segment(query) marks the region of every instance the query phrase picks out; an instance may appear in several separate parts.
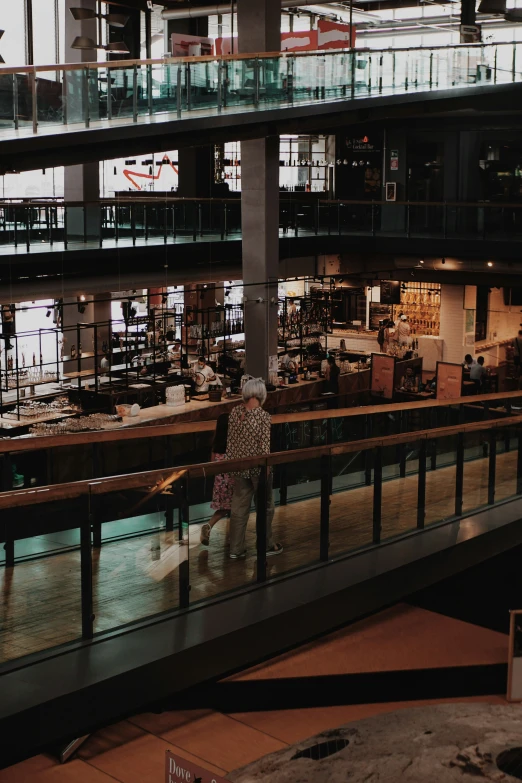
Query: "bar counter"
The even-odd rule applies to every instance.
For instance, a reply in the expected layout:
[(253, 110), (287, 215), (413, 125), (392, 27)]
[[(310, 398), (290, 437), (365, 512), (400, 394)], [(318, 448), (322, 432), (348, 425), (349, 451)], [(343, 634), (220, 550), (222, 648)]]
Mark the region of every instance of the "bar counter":
[[(212, 420), (217, 418), (221, 413), (230, 412), (231, 408), (239, 402), (241, 398), (239, 394), (228, 398), (224, 398), (219, 402), (212, 402), (207, 399), (194, 400), (174, 408), (164, 404), (142, 409), (137, 416), (128, 416), (123, 419), (123, 427), (143, 426), (158, 423), (170, 424)], [(321, 397), (325, 387), (325, 379), (318, 379), (309, 381), (300, 381), (295, 384), (289, 385), (268, 393), (265, 407), (272, 412), (281, 407), (307, 403), (312, 400), (319, 402), (318, 398), (327, 401), (329, 396)], [(341, 395), (355, 395), (369, 390), (369, 369), (339, 375), (339, 391)]]

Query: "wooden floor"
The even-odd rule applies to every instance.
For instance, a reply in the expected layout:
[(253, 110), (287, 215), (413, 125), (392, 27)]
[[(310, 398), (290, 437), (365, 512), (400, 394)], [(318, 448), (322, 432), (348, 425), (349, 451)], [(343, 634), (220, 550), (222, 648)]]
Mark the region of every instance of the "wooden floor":
[[(456, 701), (466, 703), (481, 702), (505, 704), (504, 696), (495, 696), (394, 703), (346, 704), (306, 708), (287, 708), (262, 711), (225, 713), (209, 709), (180, 710), (141, 714), (102, 729), (90, 736), (73, 760), (61, 766), (53, 756), (42, 754), (0, 771), (0, 783), (140, 783), (164, 780), (165, 751), (170, 750), (178, 759), (186, 759), (211, 772), (223, 776), (262, 757), (319, 733), (352, 721), (395, 710)], [(416, 607), (400, 604), (235, 676), (234, 680), (262, 679), (275, 681), (282, 677), (342, 675), (363, 672), (401, 671), (424, 667), (463, 666), (506, 663), (509, 637), (496, 632)]]
[[(247, 534), (248, 557), (236, 562), (228, 560), (227, 521), (219, 522), (212, 534), (211, 545), (208, 549), (199, 545), (199, 526), (191, 525), (189, 545), (179, 545), (175, 534), (163, 532), (103, 544), (102, 550), (94, 550), (94, 590), (95, 632), (105, 631), (178, 606), (179, 559), (190, 557), (191, 602), (229, 591), (250, 583), (256, 578), (255, 541), (255, 522), (252, 514)], [(18, 563), (14, 568), (0, 568), (0, 589), (2, 597), (0, 612), (0, 663), (77, 639), (81, 633), (80, 590), (80, 556), (77, 550), (46, 558)], [(320, 498), (312, 498), (277, 508), (274, 521), (275, 538), (285, 546), (284, 555), (269, 559), (269, 575), (279, 575), (318, 561)], [(373, 487), (361, 487), (331, 496), (330, 551), (333, 556), (366, 546), (372, 543)], [(383, 482), (382, 541), (416, 528), (417, 475)], [(426, 525), (452, 517), (454, 509), (455, 466), (448, 466), (427, 474), (426, 501)], [(488, 460), (482, 459), (465, 463), (464, 492), (464, 514), (487, 503)], [(497, 456), (496, 501), (514, 496), (516, 485), (516, 451)]]

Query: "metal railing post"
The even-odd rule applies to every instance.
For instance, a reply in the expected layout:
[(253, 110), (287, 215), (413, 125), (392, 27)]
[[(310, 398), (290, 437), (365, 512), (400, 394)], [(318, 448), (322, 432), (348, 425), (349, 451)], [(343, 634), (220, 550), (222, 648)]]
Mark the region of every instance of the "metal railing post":
[(89, 70), (88, 65), (83, 71), (83, 77), (82, 81), (83, 89), (82, 89), (84, 104), (84, 117), (85, 127), (89, 129), (90, 123), (89, 98)]
[(488, 505), (493, 505), (495, 497), (496, 471), (496, 432), (492, 429), (489, 433), (489, 457), (488, 480)]
[(462, 516), (463, 502), (464, 463), (464, 433), (458, 433), (457, 438), (456, 469), (455, 500), (455, 516)]
[(132, 100), (133, 114), (133, 123), (136, 123), (138, 118), (137, 93), (138, 86), (137, 83), (137, 66), (138, 65), (134, 64), (133, 71), (133, 96)]
[(36, 72), (37, 71), (33, 70), (30, 81), (31, 81), (31, 89), (32, 111), (32, 117), (33, 133), (36, 134), (38, 130), (38, 118), (37, 95), (37, 79)]
[(516, 80), (516, 42), (513, 42), (512, 47), (512, 81), (515, 82)]
[(427, 441), (423, 440), (420, 444), (418, 462), (419, 466), (418, 471), (417, 511), (417, 529), (424, 529), (425, 519), (426, 484), (426, 467)]
[(152, 72), (152, 65), (148, 64), (146, 67), (147, 71), (146, 70), (147, 76), (147, 87), (148, 107), (148, 111), (150, 116), (154, 115), (153, 114), (153, 100), (152, 89), (153, 85)]
[(187, 476), (183, 481), (181, 489), (182, 498), (180, 503), (179, 514), (180, 523), (178, 533), (180, 550), (179, 581), (179, 605), (181, 609), (189, 607), (190, 597), (190, 589), (189, 542), (184, 543), (183, 529), (184, 525), (189, 530), (190, 515), (189, 496), (189, 480)]
[(259, 105), (260, 89), (260, 63), (258, 57), (254, 61), (254, 105), (256, 109)]
[(256, 523), (257, 545), (257, 581), (262, 582), (266, 581), (267, 572), (266, 563), (267, 537), (267, 500), (269, 491), (267, 475), (267, 466), (265, 462), (260, 469), (257, 492), (256, 505)]
[(93, 602), (92, 552), (91, 543), (91, 526), (90, 503), (90, 494), (88, 500), (88, 511), (87, 518), (82, 520), (80, 524), (80, 566), (81, 590), (82, 639), (87, 640), (92, 639), (94, 634), (93, 623), (94, 623)]
[(327, 563), (329, 554), (329, 526), (330, 504), (331, 472), (331, 460), (329, 455), (323, 455), (320, 462), (321, 470), (321, 491), (320, 514), (320, 560)]
[(180, 118), (182, 113), (182, 70), (181, 65), (178, 65), (177, 74), (176, 98), (177, 108), (177, 117)]
[(18, 90), (18, 81), (17, 74), (13, 74), (13, 113), (14, 129), (18, 131), (19, 125), (19, 113)]
[(374, 450), (374, 481), (373, 504), (373, 544), (379, 544), (381, 540), (382, 494), (382, 448), (379, 447)]

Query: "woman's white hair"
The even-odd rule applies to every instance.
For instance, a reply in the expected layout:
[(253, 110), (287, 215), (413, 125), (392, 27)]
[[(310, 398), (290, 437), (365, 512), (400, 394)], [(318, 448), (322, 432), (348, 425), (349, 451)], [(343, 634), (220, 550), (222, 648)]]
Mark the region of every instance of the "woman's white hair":
[(263, 405), (267, 396), (266, 385), (262, 378), (252, 378), (245, 383), (242, 392), (243, 399), (246, 403), (250, 398), (255, 398), (259, 400), (260, 405)]

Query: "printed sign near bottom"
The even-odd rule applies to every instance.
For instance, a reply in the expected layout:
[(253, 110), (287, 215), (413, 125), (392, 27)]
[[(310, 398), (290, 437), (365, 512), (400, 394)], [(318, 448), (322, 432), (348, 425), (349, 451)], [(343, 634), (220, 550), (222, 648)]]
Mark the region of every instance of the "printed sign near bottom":
[(165, 783), (230, 783), (223, 778), (185, 759), (178, 755), (174, 755), (171, 751), (166, 751), (165, 770)]

